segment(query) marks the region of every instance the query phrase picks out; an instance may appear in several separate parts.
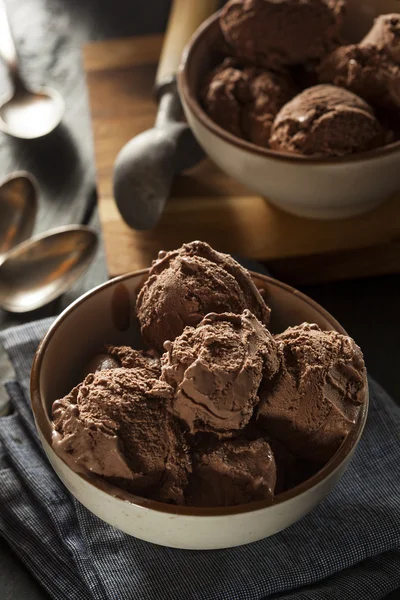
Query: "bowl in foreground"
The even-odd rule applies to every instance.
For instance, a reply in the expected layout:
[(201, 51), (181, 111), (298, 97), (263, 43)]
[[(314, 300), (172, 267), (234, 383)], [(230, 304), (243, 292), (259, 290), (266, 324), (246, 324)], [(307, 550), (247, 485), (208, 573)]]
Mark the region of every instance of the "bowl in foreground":
[[(101, 285), (80, 298), (62, 313), (54, 323), (39, 346), (33, 364), (31, 378), (32, 405), (38, 431), (46, 453), (55, 471), (72, 494), (93, 513), (112, 526), (141, 539), (166, 546), (189, 549), (213, 549), (231, 547), (255, 541), (274, 534), (290, 525), (311, 511), (329, 492), (340, 478), (347, 466), (359, 440), (366, 420), (368, 402), (363, 406), (355, 429), (346, 439), (333, 458), (314, 476), (298, 486), (276, 497), (273, 504), (263, 501), (244, 505), (219, 508), (200, 508), (169, 505), (138, 497), (110, 484), (98, 476), (87, 477), (72, 470), (51, 448), (51, 407), (54, 400), (63, 396), (80, 381), (83, 368), (105, 344), (141, 346), (139, 328), (133, 316), (137, 292), (147, 275), (146, 270), (119, 277)], [(262, 275), (251, 274), (257, 286), (266, 291), (266, 300), (272, 309), (272, 332), (277, 333), (289, 326), (307, 321), (317, 323), (322, 329), (344, 331), (331, 315), (310, 299), (292, 288)]]

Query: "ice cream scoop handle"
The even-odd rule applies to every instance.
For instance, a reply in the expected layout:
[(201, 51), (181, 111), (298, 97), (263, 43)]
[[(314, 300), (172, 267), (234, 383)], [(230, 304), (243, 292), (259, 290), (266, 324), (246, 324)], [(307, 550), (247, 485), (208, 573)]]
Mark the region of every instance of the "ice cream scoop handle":
[(218, 0), (173, 0), (165, 37), (155, 81), (156, 89), (158, 91), (176, 75), (181, 59), (183, 51), (191, 36), (201, 23), (217, 9), (218, 5)]

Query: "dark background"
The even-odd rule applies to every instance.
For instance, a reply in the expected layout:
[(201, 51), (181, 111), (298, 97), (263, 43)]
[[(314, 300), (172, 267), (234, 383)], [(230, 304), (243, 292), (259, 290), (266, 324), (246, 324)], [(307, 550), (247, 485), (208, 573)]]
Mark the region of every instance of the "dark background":
[[(77, 223), (89, 224), (99, 229), (96, 207), (95, 172), (87, 93), (82, 67), (81, 46), (85, 41), (160, 32), (165, 28), (169, 7), (169, 0), (6, 0), (12, 26), (20, 56), (22, 74), (30, 85), (54, 85), (64, 96), (66, 103), (66, 113), (63, 125), (50, 139), (26, 142), (11, 139), (0, 132), (0, 179), (14, 170), (23, 169), (31, 171), (38, 179), (40, 186), (40, 209), (35, 230), (36, 234), (53, 226)], [(337, 318), (363, 349), (369, 371), (400, 403), (399, 350), (399, 305), (400, 275), (306, 287), (302, 290), (318, 301)], [(14, 556), (4, 542), (0, 539), (0, 598), (5, 600), (38, 599), (46, 596)], [(67, 295), (45, 308), (22, 317), (0, 311), (0, 328), (58, 313), (76, 297), (108, 278), (101, 246), (89, 271)], [(9, 83), (4, 67), (0, 63), (0, 95), (7, 92)], [(0, 348), (0, 382), (9, 374), (4, 355)]]

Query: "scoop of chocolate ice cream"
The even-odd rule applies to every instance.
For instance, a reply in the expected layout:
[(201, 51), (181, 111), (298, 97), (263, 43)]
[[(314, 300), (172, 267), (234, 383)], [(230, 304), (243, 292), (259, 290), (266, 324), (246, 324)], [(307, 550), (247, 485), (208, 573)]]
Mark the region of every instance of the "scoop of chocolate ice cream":
[(102, 370), (107, 370), (120, 367), (131, 368), (136, 368), (146, 372), (144, 374), (150, 378), (159, 378), (161, 371), (160, 357), (155, 351), (151, 350), (144, 351), (142, 350), (137, 350), (127, 346), (107, 346), (107, 352), (99, 353), (91, 359), (85, 369), (84, 376), (90, 373)]
[(244, 137), (242, 118), (243, 107), (251, 102), (249, 83), (249, 77), (245, 70), (240, 68), (238, 63), (235, 59), (227, 58), (207, 76), (201, 95), (204, 107), (209, 115), (217, 124), (237, 137)]
[(311, 59), (321, 58), (336, 45), (342, 21), (344, 2), (340, 0), (230, 0), (221, 11), (220, 24), (225, 40), (231, 47), (234, 55), (256, 65), (274, 69), (304, 63)]
[(121, 365), (118, 360), (114, 358), (105, 352), (101, 352), (103, 353), (96, 354), (88, 363), (85, 367), (83, 374), (85, 378), (89, 373), (93, 373), (97, 371), (108, 370), (120, 367)]
[(320, 464), (327, 462), (337, 450), (347, 435), (355, 426), (361, 405), (365, 402), (367, 393), (366, 371), (361, 350), (350, 337), (331, 331), (322, 331), (317, 325), (305, 323), (299, 326), (292, 327), (274, 338), (281, 346), (284, 356), (282, 369), (276, 379), (264, 387), (260, 392), (260, 403), (258, 409), (258, 421), (272, 437), (282, 441), (295, 455)]
[(345, 88), (357, 94), (365, 100), (375, 106), (395, 110), (400, 109), (400, 15), (383, 15), (376, 20), (372, 29), (360, 44), (355, 44), (339, 47), (324, 59), (319, 68), (319, 78), (321, 82), (328, 82)]
[(270, 311), (253, 282), (249, 273), (228, 255), (217, 252), (206, 243), (197, 241), (185, 244), (180, 249), (167, 253), (163, 252), (153, 264), (148, 277), (138, 296), (136, 308), (143, 339), (149, 345), (162, 351), (164, 341), (173, 340), (181, 333), (186, 325), (196, 326), (207, 313), (214, 312), (218, 313), (229, 312), (240, 314), (248, 307), (264, 324), (268, 324)]
[(367, 46), (374, 46), (377, 50), (386, 52), (396, 64), (400, 64), (400, 14), (391, 13), (378, 16), (375, 20), (371, 29), (359, 45), (362, 47)]
[(145, 372), (149, 378), (159, 378), (161, 370), (160, 356), (153, 350), (140, 350), (134, 349), (128, 346), (108, 346), (108, 355), (118, 361), (121, 367), (132, 369), (139, 369)]
[(385, 138), (385, 134), (374, 114), (373, 110), (364, 100), (347, 90), (331, 85), (318, 85), (306, 90), (294, 98), (281, 109), (274, 122), (271, 134), (270, 143), (271, 148), (279, 151), (312, 156), (343, 156), (372, 149), (382, 144)]
[(210, 431), (222, 436), (229, 435), (247, 424), (258, 401), (258, 390), (263, 376), (272, 377), (278, 371), (280, 364), (280, 356), (275, 342), (272, 336), (252, 313), (247, 310), (241, 315), (211, 313), (206, 316), (196, 328), (186, 327), (182, 334), (172, 342), (165, 343), (167, 351), (162, 358), (162, 378), (174, 388), (175, 394), (172, 405), (173, 412), (186, 423), (192, 433), (199, 431)]
[(262, 439), (258, 439), (251, 441), (244, 439), (235, 439), (216, 442), (208, 448), (194, 453), (193, 460), (193, 475), (190, 479), (187, 496), (187, 503), (197, 506), (229, 506), (242, 504), (254, 501), (273, 498), (276, 480), (276, 472), (274, 456), (268, 443)]
[(277, 73), (253, 67), (243, 66), (236, 59), (226, 58), (208, 77), (202, 93), (204, 107), (211, 118), (220, 126), (234, 135), (245, 139), (255, 144), (262, 146), (268, 145), (272, 123), (280, 108), (294, 96), (298, 91), (288, 73)]
[[(240, 433), (241, 438), (249, 440), (251, 442), (257, 439), (264, 439), (270, 446), (275, 460), (276, 470), (276, 475), (275, 496), (288, 490), (298, 485), (313, 475), (320, 467), (320, 465), (301, 458), (292, 453), (282, 442), (274, 438), (266, 433), (265, 429), (262, 428), (256, 414), (254, 414), (250, 422)], [(204, 439), (204, 434), (198, 434), (195, 438), (195, 444), (198, 443), (196, 438)], [(257, 408), (254, 412), (257, 413)]]
[(77, 470), (93, 473), (103, 476), (121, 487), (138, 494), (158, 500), (180, 504), (184, 502), (184, 489), (187, 483), (187, 475), (190, 470), (190, 461), (185, 442), (179, 429), (166, 407), (171, 395), (171, 388), (164, 383), (148, 377), (145, 369), (114, 368), (90, 374), (65, 397), (53, 403), (53, 449)]

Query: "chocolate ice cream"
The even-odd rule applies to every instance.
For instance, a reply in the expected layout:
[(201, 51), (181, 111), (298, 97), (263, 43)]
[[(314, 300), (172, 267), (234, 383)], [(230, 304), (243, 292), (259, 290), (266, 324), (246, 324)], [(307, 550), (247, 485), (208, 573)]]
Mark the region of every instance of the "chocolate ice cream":
[(319, 70), (319, 77), (321, 82), (328, 82), (345, 88), (355, 93), (374, 106), (398, 110), (400, 106), (400, 15), (383, 15), (376, 20), (370, 32), (360, 43), (339, 47), (322, 61)]
[(107, 370), (117, 368), (121, 366), (118, 360), (114, 358), (104, 351), (104, 352), (95, 355), (89, 362), (85, 367), (83, 373), (85, 378), (89, 373), (93, 373), (97, 371)]
[[(246, 439), (252, 442), (258, 439), (264, 439), (269, 445), (275, 460), (276, 473), (275, 496), (296, 486), (313, 475), (320, 468), (316, 464), (296, 456), (281, 442), (273, 437), (266, 434), (265, 430), (260, 425), (253, 413), (253, 417), (250, 422), (240, 433), (243, 439)], [(199, 433), (196, 437), (203, 437)], [(255, 413), (258, 411), (256, 407)]]
[(281, 109), (274, 122), (270, 140), (270, 147), (275, 150), (290, 153), (321, 157), (328, 156), (343, 156), (372, 149), (382, 144), (385, 138), (385, 133), (375, 116), (372, 108), (364, 101), (354, 94), (342, 88), (330, 85), (319, 85), (308, 89), (294, 98)]
[(171, 385), (175, 392), (172, 407), (173, 413), (185, 422), (191, 433), (202, 431), (210, 431), (219, 436), (232, 435), (247, 424), (259, 399), (258, 392), (262, 377), (273, 377), (280, 367), (280, 356), (275, 342), (272, 336), (252, 313), (245, 309), (242, 315), (226, 314), (208, 314), (196, 328), (188, 327), (174, 341), (165, 343), (167, 351), (162, 358), (162, 379)]
[(183, 330), (186, 325), (196, 326), (207, 313), (214, 312), (218, 313), (229, 312), (240, 314), (247, 308), (257, 316), (261, 322), (268, 325), (270, 311), (250, 277), (249, 273), (228, 255), (217, 252), (204, 242), (198, 241), (183, 245), (180, 249), (166, 253), (162, 252), (152, 266), (147, 280), (138, 295), (136, 308), (143, 338), (146, 343), (162, 351), (164, 341), (168, 340), (173, 341)]
[(243, 66), (236, 59), (226, 58), (222, 64), (217, 66), (207, 79), (203, 92), (203, 104), (210, 117), (219, 125), (234, 135), (240, 137), (260, 146), (267, 146), (273, 121), (280, 108), (298, 92), (288, 73), (277, 73), (253, 67)]
[(201, 451), (196, 451), (193, 456), (193, 474), (190, 478), (187, 497), (188, 504), (192, 504), (196, 506), (229, 506), (243, 504), (258, 500), (268, 499), (272, 501), (276, 482), (276, 470), (274, 456), (268, 443), (263, 438), (250, 441), (246, 439), (236, 439), (216, 442), (206, 449)]
[(160, 357), (155, 351), (151, 350), (144, 351), (140, 350), (136, 350), (127, 346), (108, 346), (105, 351), (95, 356), (88, 364), (85, 369), (84, 375), (102, 370), (107, 370), (120, 367), (129, 368), (135, 368), (140, 369), (143, 373), (144, 378), (159, 378), (161, 371)]
[(384, 51), (395, 63), (400, 64), (400, 14), (385, 14), (377, 17), (370, 31), (364, 38), (360, 44), (361, 47), (369, 46), (373, 46), (379, 51)]
[[(229, 0), (221, 10), (219, 21), (224, 40), (219, 52), (229, 56), (209, 74), (200, 93), (201, 100), (206, 111), (215, 122), (234, 135), (262, 147), (278, 151), (319, 158), (351, 155), (386, 145), (399, 136), (400, 124), (398, 113), (400, 106), (400, 14), (381, 15), (376, 19), (370, 31), (359, 44), (341, 45), (341, 28), (346, 0)], [(348, 90), (359, 97), (350, 96), (337, 88)], [(307, 88), (296, 96), (296, 88)], [(317, 83), (333, 85), (321, 87)]]
[(361, 405), (365, 400), (367, 383), (365, 367), (361, 351), (351, 338), (332, 331), (322, 331), (317, 325), (305, 323), (299, 326), (292, 327), (274, 338), (280, 346), (284, 356), (282, 368), (275, 380), (266, 381), (260, 393), (260, 403), (258, 409), (258, 421), (272, 437), (281, 441), (297, 456), (322, 464), (329, 460), (355, 425)]
[(122, 367), (99, 371), (89, 375), (65, 397), (53, 403), (53, 448), (78, 470), (103, 476), (115, 484), (135, 493), (158, 500), (180, 504), (184, 502), (183, 493), (191, 467), (187, 446), (177, 424), (169, 414), (167, 406), (171, 399), (171, 388), (157, 379), (150, 378), (146, 369)]
[(338, 41), (344, 6), (344, 1), (338, 0), (230, 0), (221, 11), (220, 24), (225, 39), (232, 49), (232, 54), (253, 64), (276, 70), (286, 66), (295, 65), (306, 62), (311, 59), (318, 59), (334, 48)]
[(165, 340), (165, 351), (161, 359), (155, 350), (137, 350), (127, 346), (109, 346), (92, 360), (86, 370), (90, 372), (68, 395), (52, 403), (53, 450), (77, 472), (96, 475), (129, 492), (154, 500), (180, 505), (203, 506), (229, 506), (260, 500), (273, 501), (274, 496), (304, 481), (329, 460), (357, 423), (361, 406), (367, 395), (366, 373), (361, 351), (351, 338), (307, 323), (273, 336), (266, 327), (269, 311), (246, 271), (227, 255), (220, 254), (202, 242), (193, 242), (174, 252), (164, 253), (154, 264), (148, 280), (140, 292), (138, 315), (147, 341), (160, 347)]

